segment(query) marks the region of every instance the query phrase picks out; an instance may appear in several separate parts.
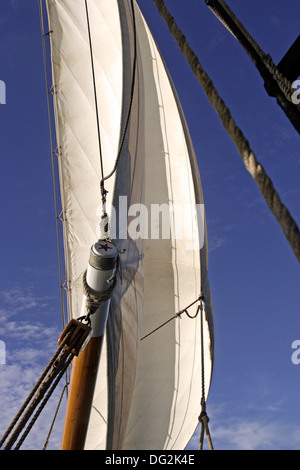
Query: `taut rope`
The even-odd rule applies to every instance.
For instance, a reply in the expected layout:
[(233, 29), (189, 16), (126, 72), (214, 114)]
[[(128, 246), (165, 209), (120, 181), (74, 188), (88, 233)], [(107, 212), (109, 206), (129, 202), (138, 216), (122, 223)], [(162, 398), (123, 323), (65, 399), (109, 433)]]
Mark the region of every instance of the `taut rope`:
[(197, 56), (188, 43), (184, 35), (176, 23), (173, 17), (167, 8), (163, 0), (153, 0), (184, 56), (188, 62), (195, 76), (201, 84), (206, 95), (209, 101), (217, 113), (225, 129), (237, 148), (246, 168), (257, 184), (268, 206), (273, 214), (276, 218), (285, 236), (298, 260), (300, 262), (300, 231), (295, 221), (287, 208), (282, 202), (269, 177), (263, 167), (257, 159), (242, 131), (237, 125), (228, 107), (218, 93), (212, 81), (201, 65)]

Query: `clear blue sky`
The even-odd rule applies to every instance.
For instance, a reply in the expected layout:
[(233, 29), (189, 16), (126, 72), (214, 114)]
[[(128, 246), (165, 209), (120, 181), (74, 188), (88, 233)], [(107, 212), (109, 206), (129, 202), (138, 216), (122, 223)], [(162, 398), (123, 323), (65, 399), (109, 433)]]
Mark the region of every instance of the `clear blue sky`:
[[(299, 264), (252, 178), (245, 169), (240, 157), (166, 28), (151, 0), (138, 0), (139, 4), (161, 49), (178, 91), (188, 123), (200, 167), (208, 229), (209, 253), (209, 274), (213, 298), (215, 319), (215, 368), (207, 407), (214, 446), (218, 449), (300, 449), (299, 366), (292, 363), (292, 342), (300, 339), (300, 283)], [(0, 339), (6, 344), (6, 364), (0, 365), (0, 395), (2, 405), (0, 411), (0, 435), (4, 431), (54, 350), (61, 330), (61, 321), (53, 192), (43, 62), (38, 7), (38, 1), (2, 0), (0, 6), (0, 79), (6, 83), (6, 104), (0, 106), (1, 199), (0, 254)], [(202, 0), (170, 0), (166, 3), (248, 139), (257, 157), (266, 169), (281, 197), (296, 220), (300, 225), (300, 175), (299, 136), (275, 102), (264, 90), (262, 80), (252, 63), (241, 47), (209, 10)], [(276, 64), (300, 33), (300, 5), (293, 0), (227, 0), (230, 6), (265, 51), (270, 53)], [(46, 436), (55, 404), (50, 404), (23, 447), (40, 449)], [(59, 447), (61, 414), (49, 447)], [(198, 448), (197, 436), (190, 448)]]

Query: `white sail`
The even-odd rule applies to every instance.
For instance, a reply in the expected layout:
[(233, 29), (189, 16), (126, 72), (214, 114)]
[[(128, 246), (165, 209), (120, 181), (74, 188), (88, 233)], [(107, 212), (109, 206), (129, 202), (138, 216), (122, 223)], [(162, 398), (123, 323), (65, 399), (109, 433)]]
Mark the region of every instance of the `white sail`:
[[(128, 112), (133, 78), (135, 82), (129, 125), (116, 172), (105, 184), (108, 202), (117, 210), (117, 230), (113, 237), (120, 252), (122, 280), (118, 281), (112, 300), (106, 336), (107, 344), (101, 360), (86, 444), (86, 449), (180, 449), (185, 447), (195, 429), (200, 412), (201, 380), (200, 314), (194, 320), (183, 314), (143, 339), (147, 335), (197, 299), (202, 291), (205, 298), (205, 388), (208, 395), (213, 363), (213, 318), (207, 272), (207, 251), (205, 219), (194, 208), (204, 203), (195, 155), (177, 96), (153, 38), (135, 2), (135, 19), (131, 7), (131, 1), (105, 0), (88, 0), (88, 4), (97, 93), (104, 174), (108, 174), (114, 166), (120, 138)], [(72, 317), (79, 317), (82, 294), (82, 275), (87, 265), (90, 247), (98, 237), (100, 198), (99, 184), (101, 177), (97, 129), (85, 0), (47, 0), (51, 38), (54, 97), (64, 223), (64, 239), (69, 291), (69, 310)], [(168, 211), (171, 229), (169, 236), (157, 235), (154, 217), (159, 205)], [(137, 69), (133, 77), (134, 46), (136, 40)], [(128, 209), (131, 217), (124, 233), (123, 221)], [(179, 221), (175, 207), (181, 208), (183, 220)], [(190, 312), (195, 313), (196, 304)]]

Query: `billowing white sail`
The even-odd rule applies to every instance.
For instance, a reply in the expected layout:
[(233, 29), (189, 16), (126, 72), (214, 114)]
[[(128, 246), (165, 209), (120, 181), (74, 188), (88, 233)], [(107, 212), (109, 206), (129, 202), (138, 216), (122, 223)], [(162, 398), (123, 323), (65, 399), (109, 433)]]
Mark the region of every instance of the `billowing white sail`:
[[(206, 396), (209, 390), (213, 360), (213, 318), (207, 272), (207, 249), (204, 213), (194, 210), (204, 204), (196, 159), (178, 98), (155, 43), (135, 1), (127, 0), (87, 0), (94, 63), (104, 174), (108, 174), (114, 166), (130, 103), (133, 78), (134, 90), (129, 124), (116, 172), (105, 183), (108, 204), (113, 206), (111, 217), (116, 213), (116, 226), (111, 234), (120, 252), (121, 272), (112, 300), (106, 336), (106, 345), (102, 355), (86, 443), (86, 449), (183, 449), (196, 428), (200, 411), (201, 385), (200, 315), (193, 319), (184, 314), (156, 329), (197, 299), (202, 291), (205, 299), (204, 346)], [(99, 186), (101, 175), (96, 116), (85, 0), (46, 0), (50, 25), (55, 112), (64, 221), (64, 241), (66, 258), (70, 317), (79, 317), (82, 297), (82, 275), (86, 268), (91, 245), (97, 240), (101, 203)], [(159, 210), (166, 214), (159, 232), (157, 215)], [(135, 51), (136, 44), (136, 71), (133, 77)], [(189, 314), (196, 313), (196, 303)]]

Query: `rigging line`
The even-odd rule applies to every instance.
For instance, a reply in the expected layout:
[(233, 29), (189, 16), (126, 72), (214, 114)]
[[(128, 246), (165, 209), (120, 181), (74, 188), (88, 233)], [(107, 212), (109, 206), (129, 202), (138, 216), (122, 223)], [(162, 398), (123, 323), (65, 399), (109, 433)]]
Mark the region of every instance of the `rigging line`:
[(125, 139), (131, 113), (134, 93), (135, 81), (136, 70), (137, 56), (137, 36), (136, 29), (135, 12), (134, 7), (133, 0), (131, 0), (132, 19), (133, 29), (133, 36), (134, 48), (133, 61), (132, 78), (131, 85), (130, 100), (126, 119), (125, 123), (121, 137), (118, 151), (115, 163), (113, 168), (111, 172), (106, 176), (102, 178), (101, 184), (103, 185), (105, 180), (109, 179), (113, 175), (117, 169), (121, 153)]
[(42, 450), (46, 450), (48, 446), (49, 442), (54, 426), (60, 407), (65, 391), (67, 391), (68, 384), (65, 384), (62, 390), (60, 397), (51, 425), (46, 439)]
[(99, 154), (100, 158), (101, 174), (103, 180), (104, 174), (103, 164), (102, 153), (101, 145), (100, 124), (99, 120), (98, 103), (96, 85), (95, 75), (94, 64), (93, 53), (91, 35), (90, 27), (89, 14), (88, 9), (87, 0), (85, 0), (85, 6), (87, 22), (88, 34), (89, 41), (90, 55), (91, 60), (92, 78), (93, 80), (94, 98), (96, 114), (97, 128), (98, 140)]
[[(136, 29), (135, 14), (133, 0), (130, 0), (132, 13), (133, 23), (134, 50), (133, 59), (133, 65), (131, 86), (130, 99), (129, 106), (125, 123), (121, 137), (117, 155), (114, 166), (112, 170), (108, 175), (104, 176), (103, 158), (102, 155), (101, 142), (100, 127), (98, 105), (95, 75), (93, 55), (90, 25), (88, 9), (87, 0), (85, 0), (85, 5), (87, 21), (89, 41), (91, 60), (95, 104), (97, 125), (98, 139), (98, 143), (100, 156), (101, 172), (101, 176), (100, 187), (102, 199), (103, 207), (105, 207), (106, 197), (107, 192), (104, 187), (104, 182), (112, 176), (116, 172), (118, 165), (125, 138), (129, 123), (131, 112), (134, 92), (136, 69), (137, 54), (136, 35)], [(105, 208), (103, 210), (104, 216), (107, 216)]]
[(204, 341), (203, 320), (203, 295), (200, 300), (200, 304), (199, 308), (201, 313), (200, 320), (201, 344), (201, 376), (202, 394), (201, 401), (202, 407), (205, 406), (205, 376), (204, 371), (205, 373), (204, 353)]
[(201, 418), (201, 420), (199, 416), (199, 419), (201, 423), (201, 428), (199, 444), (199, 450), (202, 450), (203, 448), (204, 434), (204, 430), (205, 430), (209, 447), (209, 450), (214, 450), (214, 449), (210, 433), (208, 425), (208, 422), (209, 420), (206, 414), (204, 414)]
[(219, 94), (212, 81), (201, 65), (197, 56), (191, 48), (182, 32), (176, 23), (174, 18), (168, 10), (163, 0), (153, 0), (159, 12), (166, 23), (170, 32), (176, 41), (180, 49), (190, 66), (195, 76), (200, 83), (210, 103), (217, 113), (225, 129), (235, 145), (243, 161), (246, 168), (251, 175), (258, 186), (269, 208), (277, 220), (286, 238), (298, 260), (300, 263), (300, 231), (295, 221), (287, 208), (282, 202), (270, 178), (263, 167), (257, 159), (242, 131), (237, 125), (231, 114), (229, 109)]
[(42, 42), (43, 54), (46, 89), (47, 100), (48, 116), (49, 127), (50, 141), (51, 154), (52, 170), (53, 186), (54, 194), (54, 201), (56, 220), (56, 230), (58, 253), (59, 274), (60, 284), (61, 307), (62, 311), (62, 321), (63, 327), (65, 327), (66, 321), (64, 301), (63, 286), (62, 268), (61, 251), (60, 236), (58, 217), (58, 199), (57, 192), (56, 175), (54, 159), (54, 151), (53, 138), (50, 100), (49, 99), (49, 90), (48, 73), (46, 55), (46, 53), (44, 27), (43, 15), (42, 0), (39, 0), (40, 24), (41, 24)]
[[(294, 91), (290, 82), (280, 71), (275, 65), (270, 55), (264, 52), (245, 27), (229, 7), (224, 0), (205, 0), (205, 2), (212, 11), (235, 37), (240, 42), (239, 38), (237, 38), (225, 19), (223, 18), (216, 5), (217, 4), (223, 9), (242, 33), (255, 52), (256, 55), (246, 47), (246, 50), (248, 54), (259, 70), (261, 68), (257, 62), (257, 56), (262, 62), (277, 83), (280, 89), (288, 101), (292, 102), (292, 93)], [(242, 42), (243, 47), (245, 47), (244, 43)]]
[(55, 353), (42, 373), (40, 377), (34, 386), (21, 407), (11, 423), (2, 437), (0, 441), (0, 448), (2, 446), (12, 432), (15, 427), (19, 428), (21, 433), (21, 428), (20, 424), (17, 424), (28, 408), (31, 402), (35, 397), (47, 376), (47, 375), (52, 369), (67, 341), (71, 335), (72, 331), (71, 331), (64, 341), (59, 345)]
[(200, 296), (194, 301), (182, 310), (178, 312), (173, 316), (156, 328), (141, 338), (140, 341), (141, 341), (153, 334), (153, 333), (157, 331), (170, 322), (178, 317), (179, 317), (184, 313), (191, 319), (192, 319), (196, 318), (199, 312), (199, 307), (197, 310), (195, 315), (189, 315), (187, 310), (196, 303), (201, 300), (202, 297)]
[(203, 293), (200, 299), (200, 304), (198, 308), (201, 312), (200, 319), (200, 328), (201, 350), (201, 386), (202, 390), (201, 403), (201, 411), (200, 415), (198, 419), (201, 424), (201, 429), (199, 445), (199, 450), (203, 450), (204, 430), (205, 430), (208, 442), (209, 448), (211, 450), (213, 450), (213, 446), (208, 425), (209, 419), (206, 412), (205, 386), (205, 371), (204, 348), (204, 321), (203, 315), (204, 311), (203, 304), (205, 302)]
[[(71, 320), (60, 336), (59, 341), (58, 348), (22, 406), (1, 440), (1, 446), (5, 441), (10, 436), (3, 450), (10, 450), (19, 437), (18, 443), (16, 445), (14, 450), (19, 449), (32, 427), (48, 401), (62, 377), (65, 373), (75, 355), (79, 355), (83, 344), (91, 332), (91, 328), (76, 320)], [(29, 418), (33, 419), (28, 423)], [(19, 438), (22, 432), (24, 434)]]
[(285, 72), (280, 62), (277, 67), (270, 56), (264, 52), (225, 2), (224, 0), (205, 0), (205, 2), (215, 15), (235, 37), (239, 43), (244, 49), (254, 64), (263, 79), (265, 88), (269, 96), (276, 98), (277, 103), (285, 114), (297, 132), (300, 133), (300, 119), (299, 108), (293, 101), (294, 88), (290, 78), (285, 76)]
[(25, 411), (27, 407), (42, 383), (53, 366), (61, 351), (64, 346), (63, 342), (62, 345), (58, 348), (56, 352), (51, 359), (38, 380), (21, 407), (13, 420), (2, 437), (0, 441), (0, 447), (1, 447), (22, 415)]
[(70, 365), (73, 358), (71, 354), (64, 364), (60, 367), (59, 372), (56, 376), (56, 380), (54, 382), (46, 395), (42, 401), (39, 407), (36, 411), (30, 422), (28, 424), (24, 432), (17, 443), (16, 444), (14, 450), (19, 450), (24, 441), (28, 435), (40, 414), (50, 398), (62, 377), (65, 373)]

